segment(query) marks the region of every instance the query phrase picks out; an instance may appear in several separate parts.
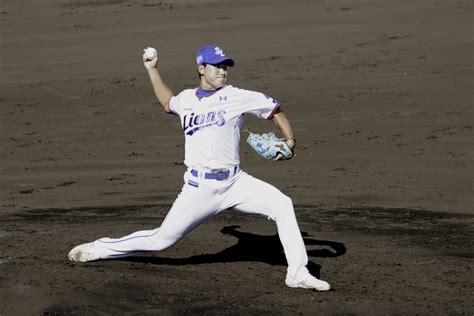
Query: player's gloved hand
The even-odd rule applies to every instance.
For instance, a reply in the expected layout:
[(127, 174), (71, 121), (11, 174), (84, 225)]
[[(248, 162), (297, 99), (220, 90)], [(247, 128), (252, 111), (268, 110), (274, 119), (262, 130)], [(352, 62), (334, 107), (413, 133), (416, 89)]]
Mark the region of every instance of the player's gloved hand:
[[(296, 146), (296, 142), (295, 139), (291, 138), (286, 138), (288, 139), (284, 139), (284, 140), (290, 149), (293, 153), (293, 157), (294, 155), (294, 147)], [(290, 158), (286, 158), (283, 154), (279, 153), (278, 153), (277, 157), (272, 160), (278, 161), (279, 160), (284, 160), (291, 159), (291, 156)]]
[(277, 138), (274, 133), (271, 132), (262, 134), (258, 134), (249, 132), (249, 136), (247, 139), (247, 141), (252, 148), (262, 157), (266, 159), (281, 160), (286, 160), (291, 159), (294, 155), (293, 149), (295, 144), (294, 139), (288, 139), (288, 140)]

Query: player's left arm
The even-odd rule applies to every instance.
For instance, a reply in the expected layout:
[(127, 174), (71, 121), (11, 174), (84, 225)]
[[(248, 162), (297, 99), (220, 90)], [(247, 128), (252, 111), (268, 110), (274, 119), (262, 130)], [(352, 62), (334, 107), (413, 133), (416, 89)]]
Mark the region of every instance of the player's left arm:
[[(295, 150), (294, 149), (296, 145), (296, 141), (294, 135), (293, 130), (289, 121), (285, 114), (283, 112), (279, 111), (273, 115), (272, 119), (282, 134), (291, 150)], [(281, 160), (284, 158), (283, 157), (280, 153), (275, 160)]]

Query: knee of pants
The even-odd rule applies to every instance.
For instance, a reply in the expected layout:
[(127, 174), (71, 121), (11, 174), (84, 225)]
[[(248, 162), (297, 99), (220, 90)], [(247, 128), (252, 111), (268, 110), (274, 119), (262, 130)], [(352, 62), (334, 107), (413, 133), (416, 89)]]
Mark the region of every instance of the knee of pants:
[(164, 232), (160, 232), (152, 240), (154, 251), (161, 251), (166, 249), (172, 246), (178, 242), (183, 237), (176, 234), (168, 234)]
[(273, 220), (277, 220), (279, 218), (285, 217), (289, 215), (292, 216), (294, 215), (294, 211), (292, 199), (286, 195), (282, 194), (282, 197), (276, 201), (274, 201), (276, 206), (275, 210), (275, 214), (276, 218)]
[(293, 204), (292, 200), (289, 196), (282, 194), (281, 200), (279, 202), (279, 206), (280, 204), (282, 208), (287, 209), (293, 210)]

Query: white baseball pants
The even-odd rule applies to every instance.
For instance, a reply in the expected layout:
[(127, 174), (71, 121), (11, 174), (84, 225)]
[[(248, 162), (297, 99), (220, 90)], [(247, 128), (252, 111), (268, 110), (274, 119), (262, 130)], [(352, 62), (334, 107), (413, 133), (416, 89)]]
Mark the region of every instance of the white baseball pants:
[(295, 280), (301, 279), (308, 274), (306, 267), (308, 259), (304, 243), (295, 215), (291, 199), (273, 186), (249, 175), (243, 171), (239, 171), (228, 179), (220, 181), (198, 178), (187, 171), (184, 176), (185, 184), (160, 227), (152, 230), (139, 231), (118, 239), (108, 238), (102, 238), (95, 242), (94, 253), (102, 259), (115, 258), (130, 256), (142, 251), (161, 251), (175, 244), (204, 221), (225, 209), (229, 209), (251, 214), (261, 214), (277, 222), (278, 233), (288, 264), (288, 274)]

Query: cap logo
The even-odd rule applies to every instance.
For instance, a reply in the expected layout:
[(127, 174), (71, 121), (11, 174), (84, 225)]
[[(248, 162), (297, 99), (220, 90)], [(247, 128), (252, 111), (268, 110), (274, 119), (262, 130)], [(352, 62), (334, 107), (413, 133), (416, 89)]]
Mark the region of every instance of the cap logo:
[(223, 51), (220, 47), (215, 47), (215, 54), (220, 56), (225, 57), (225, 55)]
[(224, 62), (229, 66), (232, 67), (236, 64), (232, 58), (226, 56), (223, 49), (221, 47), (210, 45), (201, 49), (196, 55), (195, 61), (198, 65), (207, 64), (216, 64)]

